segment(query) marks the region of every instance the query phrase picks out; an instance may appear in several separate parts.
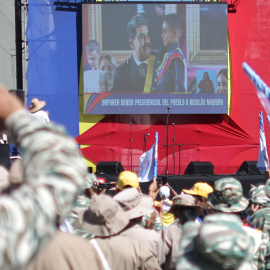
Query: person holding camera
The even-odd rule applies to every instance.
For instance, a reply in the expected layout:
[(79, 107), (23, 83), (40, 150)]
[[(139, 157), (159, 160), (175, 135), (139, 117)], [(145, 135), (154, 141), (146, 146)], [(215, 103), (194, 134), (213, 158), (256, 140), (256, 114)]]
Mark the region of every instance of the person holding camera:
[[(156, 208), (160, 215), (162, 222), (164, 228), (170, 225), (174, 220), (174, 215), (171, 213), (169, 213), (169, 209), (170, 209), (172, 205), (172, 201), (168, 198), (171, 196), (171, 191), (174, 196), (175, 196), (179, 195), (172, 189), (167, 181), (167, 179), (163, 179), (161, 185), (159, 189), (157, 189), (153, 196), (155, 208)], [(157, 201), (156, 199), (158, 193), (162, 201)]]

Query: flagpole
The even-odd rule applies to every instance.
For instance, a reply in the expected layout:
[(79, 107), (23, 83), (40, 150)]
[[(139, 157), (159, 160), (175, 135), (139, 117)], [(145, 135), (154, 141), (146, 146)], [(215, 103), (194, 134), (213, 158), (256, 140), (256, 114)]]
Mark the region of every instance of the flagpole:
[(168, 175), (168, 149), (169, 145), (168, 140), (168, 128), (169, 114), (171, 107), (168, 107), (167, 109), (168, 111), (166, 125), (165, 136), (164, 140), (166, 137), (166, 170), (165, 174)]
[(129, 170), (134, 171), (132, 170), (133, 168), (133, 161), (132, 146), (133, 139), (132, 134), (132, 123), (130, 123), (130, 151), (131, 165), (131, 169)]
[(172, 123), (173, 127), (173, 157), (174, 171), (174, 176), (175, 174), (175, 123)]
[(155, 137), (155, 146), (154, 161), (154, 166), (153, 170), (154, 168), (153, 177), (153, 181), (156, 181), (157, 177), (157, 172), (158, 156), (158, 132), (156, 132)]

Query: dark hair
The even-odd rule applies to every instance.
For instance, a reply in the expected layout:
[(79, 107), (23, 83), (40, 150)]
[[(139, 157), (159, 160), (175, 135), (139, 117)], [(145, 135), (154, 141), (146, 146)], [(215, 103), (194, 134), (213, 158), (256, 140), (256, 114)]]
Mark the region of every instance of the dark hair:
[(148, 22), (146, 18), (141, 15), (135, 15), (135, 17), (134, 15), (128, 23), (127, 28), (127, 30), (129, 39), (135, 39), (136, 33), (136, 28), (141, 25), (147, 25), (148, 27)]
[(179, 40), (182, 35), (182, 21), (180, 16), (176, 14), (168, 14), (167, 16), (166, 14), (163, 20), (164, 23), (165, 21), (169, 24), (171, 29), (174, 30), (178, 30), (178, 34)]
[(183, 226), (186, 222), (191, 221), (195, 221), (197, 217), (196, 212), (196, 210), (192, 208), (186, 208), (181, 211), (180, 222)]
[(224, 75), (227, 79), (228, 77), (228, 69), (222, 69), (218, 72), (217, 77), (220, 75)]
[(86, 46), (86, 53), (88, 54), (92, 52), (92, 51), (96, 51), (99, 55), (100, 53), (100, 46), (98, 42), (94, 40), (89, 40), (89, 41)]

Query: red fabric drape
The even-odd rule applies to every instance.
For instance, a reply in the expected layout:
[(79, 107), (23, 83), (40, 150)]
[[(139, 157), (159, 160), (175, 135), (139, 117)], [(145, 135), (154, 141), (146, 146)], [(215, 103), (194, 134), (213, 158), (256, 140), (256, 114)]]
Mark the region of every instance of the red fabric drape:
[[(215, 173), (220, 174), (235, 173), (245, 160), (257, 160), (259, 145), (259, 111), (264, 111), (258, 99), (253, 85), (242, 69), (242, 64), (245, 60), (261, 77), (269, 85), (270, 78), (269, 59), (270, 54), (268, 29), (269, 19), (269, 6), (268, 1), (258, 0), (240, 1), (236, 13), (228, 15), (228, 26), (231, 56), (232, 103), (230, 116), (222, 115), (169, 115), (168, 140), (169, 145), (173, 144), (173, 139), (175, 134), (175, 148), (169, 147), (168, 165), (169, 173), (173, 174), (184, 173), (186, 168), (191, 161), (209, 161), (213, 163)], [(145, 144), (143, 134), (150, 133), (146, 138), (146, 146), (148, 150), (153, 145), (155, 138), (155, 132), (159, 132), (159, 155), (158, 174), (165, 173), (166, 164), (165, 131), (167, 115), (107, 115), (104, 119), (87, 131), (76, 138), (79, 144), (90, 145), (82, 150), (83, 155), (95, 164), (101, 161), (120, 161), (125, 169), (131, 169), (131, 128), (132, 130), (132, 166), (137, 170), (139, 158), (143, 151)], [(265, 124), (266, 137), (268, 139), (269, 127)], [(179, 148), (178, 144), (182, 144), (179, 156)], [(172, 124), (175, 123), (175, 129)]]

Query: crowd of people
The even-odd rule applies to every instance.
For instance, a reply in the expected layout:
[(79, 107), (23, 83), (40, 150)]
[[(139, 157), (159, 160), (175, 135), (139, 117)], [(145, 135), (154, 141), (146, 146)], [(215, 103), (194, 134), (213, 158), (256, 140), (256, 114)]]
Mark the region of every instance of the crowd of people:
[(89, 174), (76, 144), (65, 132), (63, 128), (53, 123), (44, 124), (24, 109), (22, 103), (4, 89), (0, 87), (0, 127), (8, 131), (10, 139), (20, 147), (22, 156), (18, 161), (12, 164), (9, 172), (1, 168), (0, 186), (1, 190), (0, 203), (0, 269), (29, 269), (33, 270), (54, 269), (107, 269), (177, 269), (181, 270), (194, 269), (214, 270), (227, 269), (269, 269), (270, 205), (270, 176), (266, 173), (266, 182), (251, 187), (249, 200), (244, 197), (241, 183), (236, 178), (228, 177), (217, 180), (212, 186), (207, 183), (198, 182), (190, 189), (183, 189), (179, 194), (165, 181), (159, 184), (155, 178), (150, 185), (148, 194), (142, 194), (137, 175), (129, 171), (120, 172), (114, 194), (106, 194), (106, 188), (101, 190), (95, 174)]

